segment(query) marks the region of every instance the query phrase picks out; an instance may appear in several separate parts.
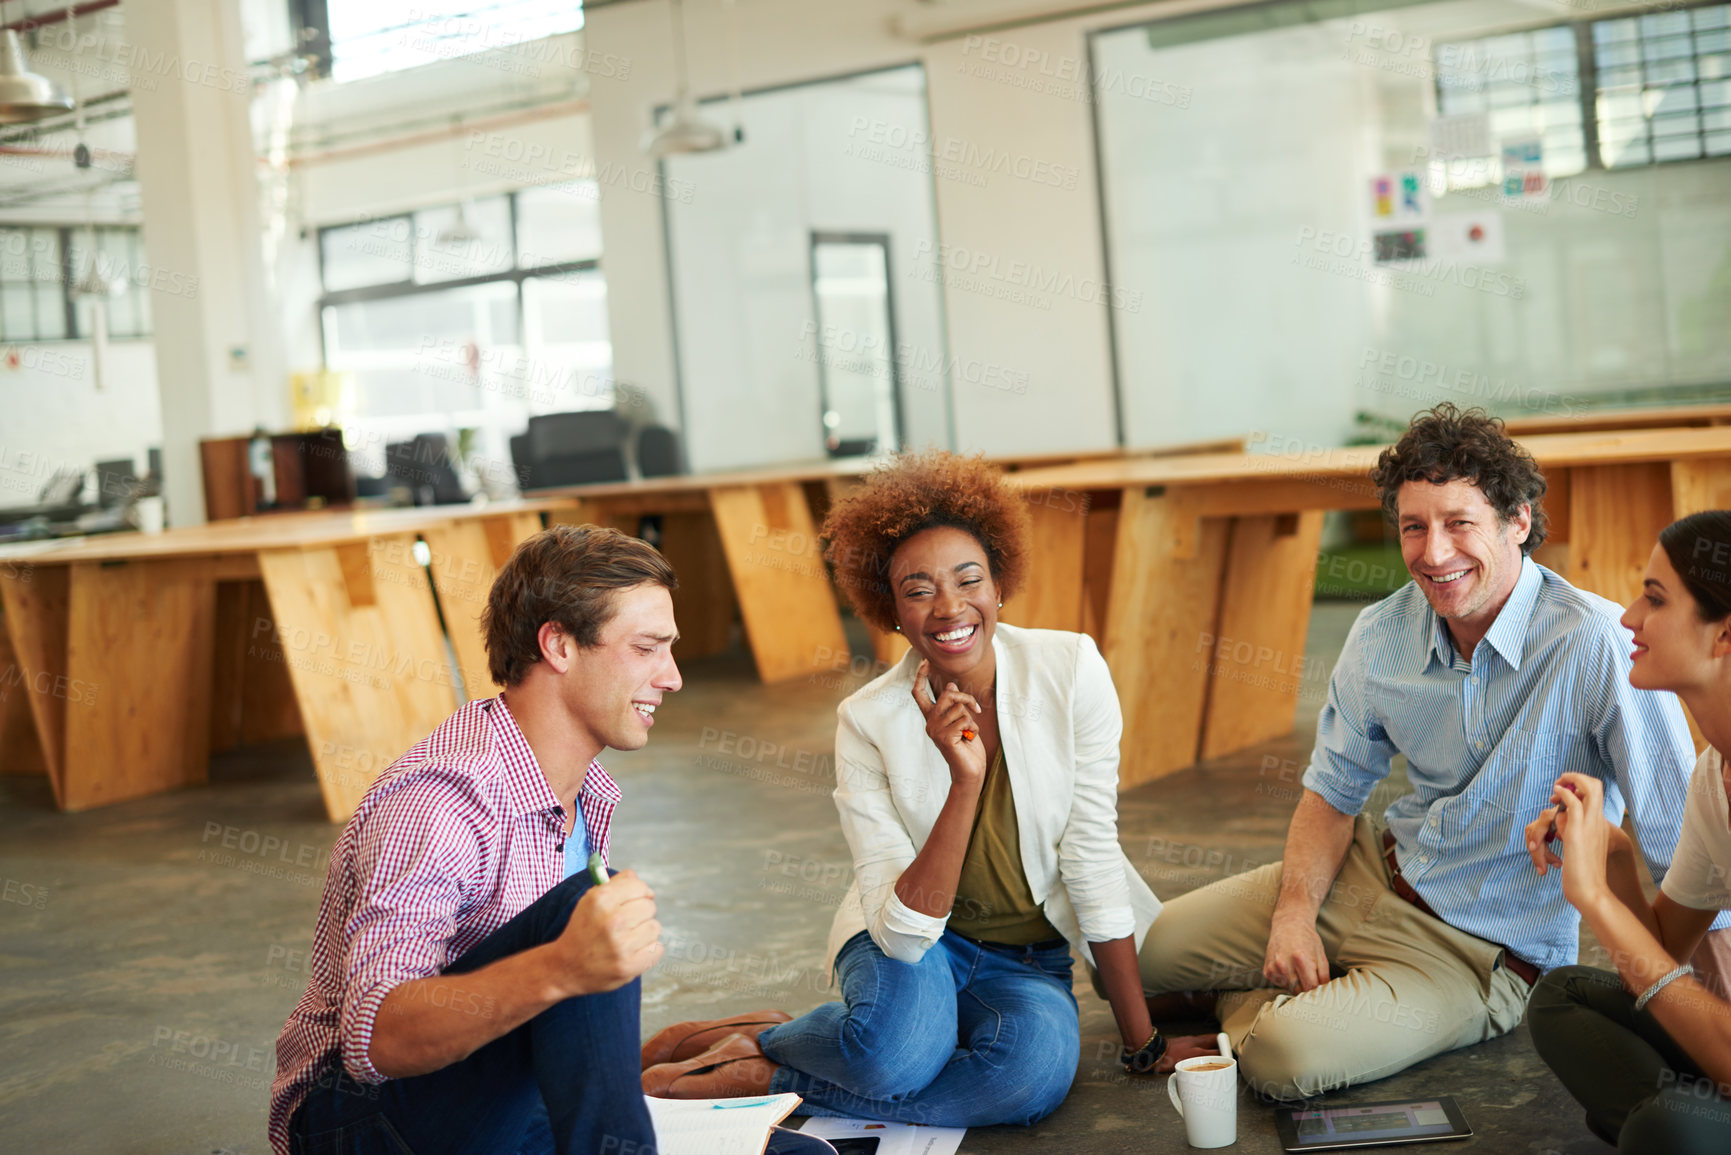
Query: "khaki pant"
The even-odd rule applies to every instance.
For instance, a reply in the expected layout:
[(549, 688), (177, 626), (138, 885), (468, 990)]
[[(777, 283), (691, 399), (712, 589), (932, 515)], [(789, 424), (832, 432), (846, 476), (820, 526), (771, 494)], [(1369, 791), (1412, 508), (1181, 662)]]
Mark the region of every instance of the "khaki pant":
[(1393, 892), (1377, 831), (1363, 814), (1356, 818), (1353, 841), (1334, 887), (1318, 912), (1317, 928), (1335, 979), (1296, 997), (1269, 985), (1261, 975), (1281, 876), (1280, 862), (1222, 880), (1165, 903), (1139, 952), (1142, 982), (1149, 995), (1189, 990), (1219, 990), (1218, 1012), (1247, 1082), (1261, 1093), (1279, 1099), (1299, 1099), (1392, 1075), (1430, 1056), (1505, 1034), (1521, 1021), (1529, 991), (1525, 982), (1501, 964), (1502, 948), (1422, 912)]

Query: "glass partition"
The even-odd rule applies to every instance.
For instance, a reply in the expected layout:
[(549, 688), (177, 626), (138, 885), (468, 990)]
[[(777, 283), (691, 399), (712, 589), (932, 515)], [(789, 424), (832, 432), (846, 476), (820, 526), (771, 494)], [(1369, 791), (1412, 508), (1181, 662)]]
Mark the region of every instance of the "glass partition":
[(913, 276), (917, 253), (935, 248), (936, 230), (928, 158), (914, 142), (928, 141), (924, 71), (913, 66), (747, 95), (739, 101), (704, 105), (704, 116), (731, 130), (736, 120), (744, 138), (717, 152), (669, 157), (664, 163), (663, 182), (681, 397), (689, 460), (696, 471), (814, 460), (847, 450), (952, 444), (947, 344), (942, 323), (941, 284)]
[(1344, 0), (1326, 5), (1280, 5), (1103, 31), (1091, 39), (1108, 255), (1112, 282), (1145, 294), (1149, 307), (1114, 331), (1127, 442), (1145, 446), (1261, 432), (1329, 446), (1445, 399), (1502, 414), (1567, 416), (1593, 408), (1731, 399), (1731, 157), (1721, 131), (1731, 96), (1723, 3), (1611, 20), (1574, 6), (1549, 8), (1484, 0), (1389, 5)]

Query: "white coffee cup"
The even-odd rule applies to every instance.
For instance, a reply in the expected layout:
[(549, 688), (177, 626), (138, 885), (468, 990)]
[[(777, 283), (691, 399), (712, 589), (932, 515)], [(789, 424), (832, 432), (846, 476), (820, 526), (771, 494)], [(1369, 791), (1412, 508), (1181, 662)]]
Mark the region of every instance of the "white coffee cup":
[(133, 508), (135, 523), (142, 532), (149, 534), (161, 533), (164, 528), (165, 517), (164, 500), (161, 496), (150, 496), (137, 499)]
[(1198, 1148), (1218, 1148), (1234, 1144), (1236, 1140), (1237, 1071), (1236, 1060), (1218, 1055), (1202, 1055), (1179, 1062), (1168, 1082), (1168, 1092), (1174, 1106), (1184, 1120), (1187, 1140), (1190, 1146)]

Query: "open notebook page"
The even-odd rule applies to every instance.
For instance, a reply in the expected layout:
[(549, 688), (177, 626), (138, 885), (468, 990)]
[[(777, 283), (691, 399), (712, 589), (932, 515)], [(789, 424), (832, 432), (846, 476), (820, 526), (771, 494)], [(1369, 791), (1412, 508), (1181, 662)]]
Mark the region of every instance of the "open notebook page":
[(679, 1100), (645, 1097), (657, 1139), (657, 1155), (764, 1155), (771, 1128), (794, 1111), (802, 1101), (799, 1095), (791, 1093), (744, 1099)]

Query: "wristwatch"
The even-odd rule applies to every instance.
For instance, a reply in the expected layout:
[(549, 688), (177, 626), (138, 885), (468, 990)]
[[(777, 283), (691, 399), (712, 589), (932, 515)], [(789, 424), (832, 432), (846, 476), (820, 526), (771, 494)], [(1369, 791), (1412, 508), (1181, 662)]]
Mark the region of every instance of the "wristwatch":
[(1133, 1075), (1143, 1075), (1152, 1073), (1160, 1059), (1165, 1055), (1168, 1043), (1166, 1039), (1156, 1027), (1148, 1040), (1138, 1049), (1133, 1051), (1127, 1047), (1121, 1049), (1120, 1060), (1127, 1072)]

